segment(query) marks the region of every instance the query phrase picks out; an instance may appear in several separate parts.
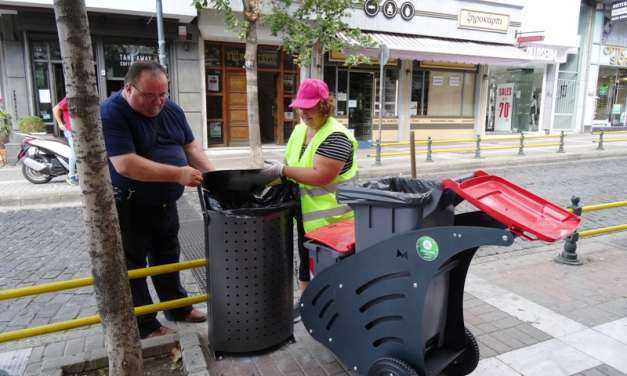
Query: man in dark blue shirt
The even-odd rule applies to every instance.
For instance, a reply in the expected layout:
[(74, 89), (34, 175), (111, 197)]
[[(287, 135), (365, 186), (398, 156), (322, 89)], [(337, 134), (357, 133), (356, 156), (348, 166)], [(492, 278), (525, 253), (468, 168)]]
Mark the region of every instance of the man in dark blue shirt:
[[(168, 80), (164, 68), (156, 62), (136, 62), (131, 65), (125, 79), (124, 88), (107, 99), (101, 106), (101, 115), (111, 177), (114, 188), (123, 243), (128, 269), (144, 268), (148, 258), (151, 266), (178, 262), (180, 251), (178, 239), (179, 224), (176, 202), (182, 195), (185, 186), (195, 187), (202, 182), (202, 172), (213, 170), (213, 166), (204, 153), (200, 144), (195, 140), (181, 108), (167, 98)], [(162, 301), (187, 297), (177, 272), (151, 277), (156, 291)], [(142, 338), (171, 333), (172, 329), (162, 326), (154, 314), (138, 316), (138, 327)], [(164, 312), (167, 318), (174, 321), (201, 322), (206, 320), (206, 314), (189, 306)], [(134, 306), (152, 305), (146, 278), (130, 280)]]

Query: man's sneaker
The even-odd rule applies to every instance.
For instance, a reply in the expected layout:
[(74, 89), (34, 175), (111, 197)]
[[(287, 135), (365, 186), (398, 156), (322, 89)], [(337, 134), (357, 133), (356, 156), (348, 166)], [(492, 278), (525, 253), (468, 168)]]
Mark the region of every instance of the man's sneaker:
[(72, 178), (68, 177), (67, 176), (66, 181), (69, 185), (76, 186), (79, 184), (78, 179), (74, 177)]
[(299, 323), (297, 322), (301, 321), (300, 304), (298, 301), (294, 306), (293, 313), (293, 322), (295, 323)]

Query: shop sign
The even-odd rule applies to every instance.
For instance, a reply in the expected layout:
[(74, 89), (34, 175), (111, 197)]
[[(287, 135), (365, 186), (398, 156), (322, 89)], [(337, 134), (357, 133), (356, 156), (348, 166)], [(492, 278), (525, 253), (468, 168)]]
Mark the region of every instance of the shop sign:
[(514, 83), (497, 84), (496, 111), (495, 131), (507, 131), (511, 130), (511, 118), (513, 106), (513, 99)]
[(119, 66), (123, 67), (127, 67), (131, 65), (133, 62), (138, 61), (150, 61), (155, 60), (155, 55), (149, 54), (136, 54), (120, 53), (119, 56)]
[(380, 10), (386, 18), (391, 19), (395, 17), (398, 13), (406, 21), (412, 20), (415, 15), (415, 7), (411, 1), (406, 1), (399, 7), (395, 0), (386, 0), (379, 6), (380, 0), (368, 0), (364, 2), (364, 13), (369, 17), (376, 17)]
[(611, 21), (614, 22), (626, 21), (627, 19), (627, 1), (615, 1), (611, 6)]
[(442, 86), (444, 82), (444, 77), (442, 76), (438, 76), (434, 75), (432, 79), (432, 86)]
[(604, 65), (623, 66), (627, 66), (627, 54), (625, 48), (621, 47), (609, 46), (602, 46), (602, 55), (603, 53), (601, 64)]
[(509, 15), (484, 12), (464, 9), (461, 9), (458, 18), (458, 28), (479, 30), (503, 33), (508, 32), (509, 20)]
[(545, 47), (532, 46), (528, 46), (523, 48), (527, 53), (537, 60), (548, 61), (554, 62), (558, 60), (558, 52), (556, 49)]

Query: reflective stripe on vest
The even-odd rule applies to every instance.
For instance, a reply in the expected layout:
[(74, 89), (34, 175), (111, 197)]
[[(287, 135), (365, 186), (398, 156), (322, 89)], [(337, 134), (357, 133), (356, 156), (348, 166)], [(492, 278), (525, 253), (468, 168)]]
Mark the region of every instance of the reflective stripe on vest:
[(316, 211), (304, 214), (303, 215), (303, 220), (306, 222), (329, 217), (338, 216), (351, 212), (353, 210), (347, 205), (342, 205), (335, 208), (324, 210)]
[(333, 184), (330, 184), (323, 187), (318, 187), (306, 188), (301, 185), (300, 190), (301, 195), (306, 195), (314, 197), (325, 195), (331, 193), (336, 193), (337, 189), (339, 185), (355, 181), (357, 177), (354, 177), (347, 180)]

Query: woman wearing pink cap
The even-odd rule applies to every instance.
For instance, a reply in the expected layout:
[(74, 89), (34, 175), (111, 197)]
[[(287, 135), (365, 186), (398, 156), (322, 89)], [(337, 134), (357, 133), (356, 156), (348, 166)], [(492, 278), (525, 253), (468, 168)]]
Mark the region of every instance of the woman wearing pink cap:
[(308, 284), (309, 278), (308, 254), (303, 245), (304, 233), (340, 221), (353, 218), (354, 214), (350, 207), (337, 202), (335, 193), (339, 184), (344, 183), (355, 178), (357, 171), (356, 153), (358, 144), (353, 135), (331, 115), (334, 113), (334, 102), (324, 81), (317, 79), (307, 79), (301, 83), (295, 99), (289, 106), (298, 110), (301, 121), (295, 128), (289, 139), (285, 154), (285, 164), (276, 161), (264, 170), (265, 174), (275, 178), (286, 177), (297, 183), (299, 187), (302, 217), (298, 216), (300, 265), (299, 270), (299, 285), (302, 292)]

